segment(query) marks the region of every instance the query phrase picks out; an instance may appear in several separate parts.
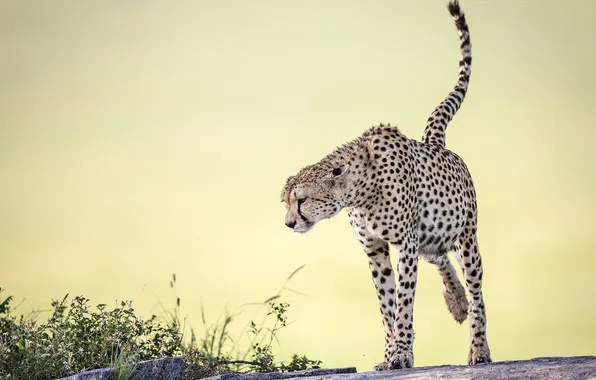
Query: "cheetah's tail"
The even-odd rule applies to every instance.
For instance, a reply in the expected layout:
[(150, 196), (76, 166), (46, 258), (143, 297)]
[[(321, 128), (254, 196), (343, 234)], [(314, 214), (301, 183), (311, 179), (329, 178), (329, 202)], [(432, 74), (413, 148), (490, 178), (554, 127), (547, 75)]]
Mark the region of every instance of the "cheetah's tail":
[(458, 0), (451, 0), (448, 5), (448, 9), (455, 22), (461, 43), (460, 48), (461, 57), (459, 63), (459, 72), (456, 84), (453, 91), (438, 105), (432, 113), (427, 122), (422, 141), (427, 144), (437, 145), (444, 148), (445, 146), (445, 131), (448, 124), (452, 119), (464, 100), (466, 94), (471, 73), (471, 49), (470, 36), (464, 13), (460, 8)]

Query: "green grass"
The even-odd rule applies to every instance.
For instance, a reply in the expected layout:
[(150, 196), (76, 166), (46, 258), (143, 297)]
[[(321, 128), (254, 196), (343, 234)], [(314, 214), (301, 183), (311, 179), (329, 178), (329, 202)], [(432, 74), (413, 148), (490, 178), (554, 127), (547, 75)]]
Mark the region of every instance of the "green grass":
[[(231, 372), (253, 372), (294, 371), (318, 367), (322, 362), (302, 356), (294, 355), (289, 363), (278, 362), (272, 352), (273, 343), (278, 343), (278, 332), (287, 327), (288, 304), (281, 301), (281, 293), (287, 289), (284, 284), (277, 294), (262, 303), (245, 305), (262, 311), (262, 319), (257, 323), (251, 320), (242, 330), (241, 336), (248, 339), (248, 346), (243, 350), (239, 343), (241, 339), (230, 335), (230, 328), (242, 310), (233, 315), (225, 311), (215, 323), (208, 325), (202, 312), (203, 332), (199, 338), (194, 329), (186, 327), (186, 318), (180, 318), (180, 298), (176, 298), (176, 306), (169, 311), (159, 302), (163, 315), (144, 319), (136, 314), (132, 301), (120, 301), (113, 309), (104, 304), (92, 306), (90, 300), (82, 296), (77, 296), (69, 300), (68, 294), (60, 300), (52, 300), (47, 320), (42, 321), (38, 313), (17, 316), (12, 308), (13, 296), (3, 296), (3, 291), (0, 287), (0, 378), (42, 380), (58, 378), (97, 368), (111, 368), (117, 380), (134, 380), (136, 362), (143, 360), (180, 356), (186, 363), (184, 380), (191, 380)], [(176, 278), (173, 274), (169, 287), (175, 288)], [(299, 267), (288, 280), (300, 269)]]
[(137, 376), (135, 374), (136, 366), (138, 359), (136, 353), (128, 351), (127, 349), (119, 348), (114, 351), (110, 366), (113, 372), (115, 380), (136, 380)]

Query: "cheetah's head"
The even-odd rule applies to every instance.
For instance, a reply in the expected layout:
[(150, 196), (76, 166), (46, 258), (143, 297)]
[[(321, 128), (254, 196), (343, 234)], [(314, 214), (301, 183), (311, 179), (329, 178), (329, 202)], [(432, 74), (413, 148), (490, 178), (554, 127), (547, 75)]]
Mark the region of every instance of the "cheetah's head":
[(330, 218), (338, 214), (345, 205), (343, 201), (348, 184), (349, 178), (348, 174), (350, 165), (346, 164), (334, 167), (318, 164), (304, 167), (296, 176), (289, 177), (283, 190), (282, 201), (286, 203), (287, 209), (285, 224), (295, 232), (304, 233), (310, 230), (319, 220)]

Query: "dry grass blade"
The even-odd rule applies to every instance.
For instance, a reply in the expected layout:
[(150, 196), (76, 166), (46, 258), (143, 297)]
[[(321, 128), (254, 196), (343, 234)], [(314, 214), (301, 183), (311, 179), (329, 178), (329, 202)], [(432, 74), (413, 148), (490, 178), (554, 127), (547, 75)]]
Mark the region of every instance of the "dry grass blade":
[(291, 288), (285, 287), (282, 289), (301, 296), (306, 296), (306, 294), (295, 290)]
[(294, 275), (295, 275), (307, 265), (304, 264), (300, 266), (291, 273), (287, 279), (287, 281), (291, 280)]
[(266, 299), (267, 300), (263, 301), (263, 304), (268, 304), (268, 303), (281, 297), (278, 293), (277, 295), (275, 295)]

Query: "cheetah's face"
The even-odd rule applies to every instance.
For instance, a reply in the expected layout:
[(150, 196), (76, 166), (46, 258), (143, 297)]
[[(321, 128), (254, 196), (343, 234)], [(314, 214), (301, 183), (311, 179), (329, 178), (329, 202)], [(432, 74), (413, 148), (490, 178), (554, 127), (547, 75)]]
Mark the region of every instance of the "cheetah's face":
[(334, 169), (322, 168), (315, 165), (303, 168), (296, 176), (288, 178), (282, 195), (287, 207), (287, 212), (284, 223), (295, 232), (304, 233), (310, 230), (319, 220), (330, 218), (338, 214), (342, 207), (342, 196), (347, 186), (349, 165), (345, 164)]

